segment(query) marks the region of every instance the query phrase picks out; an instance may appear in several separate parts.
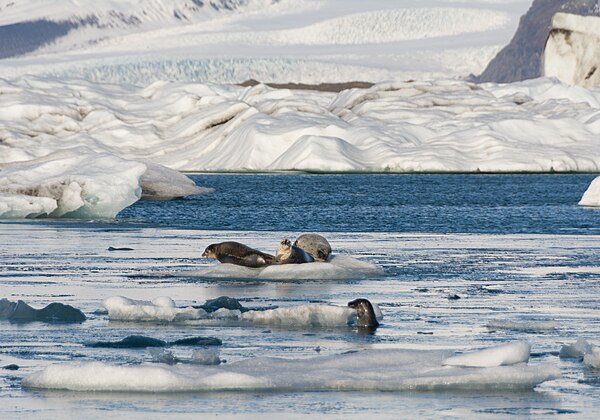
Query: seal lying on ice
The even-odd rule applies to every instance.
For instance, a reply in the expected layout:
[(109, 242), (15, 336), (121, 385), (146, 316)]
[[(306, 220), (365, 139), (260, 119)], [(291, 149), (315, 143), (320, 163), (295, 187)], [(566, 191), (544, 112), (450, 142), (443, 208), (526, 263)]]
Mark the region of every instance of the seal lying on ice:
[(370, 301), (364, 298), (361, 298), (348, 302), (348, 306), (356, 310), (357, 312), (357, 327), (362, 328), (377, 328), (379, 325), (372, 305)]
[(275, 260), (276, 264), (291, 264), (310, 263), (314, 262), (314, 258), (308, 253), (298, 247), (293, 245), (289, 239), (285, 239), (281, 241), (279, 246), (277, 250)]
[(202, 255), (203, 257), (216, 259), (223, 263), (229, 263), (253, 268), (269, 266), (275, 263), (275, 257), (249, 247), (243, 244), (236, 242), (231, 241), (208, 245)]
[(332, 251), (331, 246), (327, 240), (327, 239), (320, 235), (312, 233), (300, 235), (296, 240), (293, 245), (298, 247), (308, 253), (318, 262), (326, 262)]

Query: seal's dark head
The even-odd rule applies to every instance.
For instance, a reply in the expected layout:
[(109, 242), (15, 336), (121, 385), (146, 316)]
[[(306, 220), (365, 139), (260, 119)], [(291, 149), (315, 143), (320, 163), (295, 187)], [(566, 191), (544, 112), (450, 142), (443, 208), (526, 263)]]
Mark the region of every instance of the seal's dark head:
[(357, 312), (357, 326), (360, 328), (375, 328), (379, 326), (373, 307), (370, 301), (364, 298), (361, 298), (348, 302), (348, 306), (356, 310)]
[(217, 244), (210, 244), (205, 250), (202, 255), (202, 257), (216, 259), (217, 257), (216, 252), (216, 248)]

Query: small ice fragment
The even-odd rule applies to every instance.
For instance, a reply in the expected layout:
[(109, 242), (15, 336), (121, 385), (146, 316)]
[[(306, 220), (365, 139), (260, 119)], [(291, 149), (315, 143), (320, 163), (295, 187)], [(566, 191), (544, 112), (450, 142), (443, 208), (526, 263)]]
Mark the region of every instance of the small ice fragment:
[(490, 367), (506, 365), (511, 365), (528, 361), (530, 354), (530, 344), (525, 341), (515, 341), (509, 343), (484, 349), (470, 353), (467, 353), (445, 359), (442, 364), (449, 366), (478, 367)]
[(218, 349), (200, 349), (193, 351), (191, 359), (191, 363), (201, 365), (219, 365), (221, 362)]
[(600, 369), (600, 348), (596, 347), (595, 347), (591, 349), (591, 351), (585, 354), (584, 357), (583, 361), (586, 366), (597, 369)]
[(562, 359), (572, 358), (576, 358), (580, 359), (584, 357), (584, 355), (591, 352), (593, 346), (584, 339), (580, 337), (574, 344), (570, 344), (563, 345), (558, 356)]
[(164, 363), (170, 365), (174, 365), (180, 362), (178, 358), (174, 356), (172, 352), (161, 348), (149, 348), (149, 351), (152, 357), (152, 361), (158, 363)]

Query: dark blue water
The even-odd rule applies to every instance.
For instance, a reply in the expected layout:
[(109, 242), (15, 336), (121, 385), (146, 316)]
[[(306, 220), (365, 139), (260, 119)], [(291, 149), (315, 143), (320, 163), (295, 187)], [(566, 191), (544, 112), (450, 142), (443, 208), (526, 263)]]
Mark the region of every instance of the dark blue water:
[(134, 221), (162, 227), (194, 229), (225, 230), (399, 232), (496, 233), (559, 233), (600, 234), (600, 209), (582, 207), (577, 204), (584, 192), (596, 175), (585, 174), (551, 175), (395, 175), (223, 174), (192, 176), (198, 185), (216, 188), (214, 193), (171, 201), (141, 201), (119, 214), (120, 221)]

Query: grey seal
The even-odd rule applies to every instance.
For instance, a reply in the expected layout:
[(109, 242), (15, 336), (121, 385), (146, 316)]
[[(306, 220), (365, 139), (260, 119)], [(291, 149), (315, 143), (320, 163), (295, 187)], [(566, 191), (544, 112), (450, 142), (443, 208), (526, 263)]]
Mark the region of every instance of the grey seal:
[(293, 245), (289, 239), (285, 239), (281, 241), (276, 253), (276, 264), (291, 264), (310, 263), (314, 262), (314, 258), (308, 253), (298, 247)]
[(264, 267), (275, 263), (275, 257), (257, 250), (256, 250), (238, 242), (229, 241), (210, 245), (209, 245), (202, 254), (203, 257), (216, 259), (223, 263), (229, 263), (237, 265), (255, 268), (260, 267)]
[(332, 251), (331, 246), (327, 240), (327, 239), (320, 235), (312, 233), (307, 233), (299, 236), (295, 241), (293, 245), (302, 249), (313, 257), (317, 262), (326, 262)]
[(352, 301), (348, 302), (348, 306), (356, 310), (357, 312), (357, 326), (360, 328), (365, 328), (374, 329), (379, 326), (373, 307), (370, 301), (364, 298), (360, 298)]

